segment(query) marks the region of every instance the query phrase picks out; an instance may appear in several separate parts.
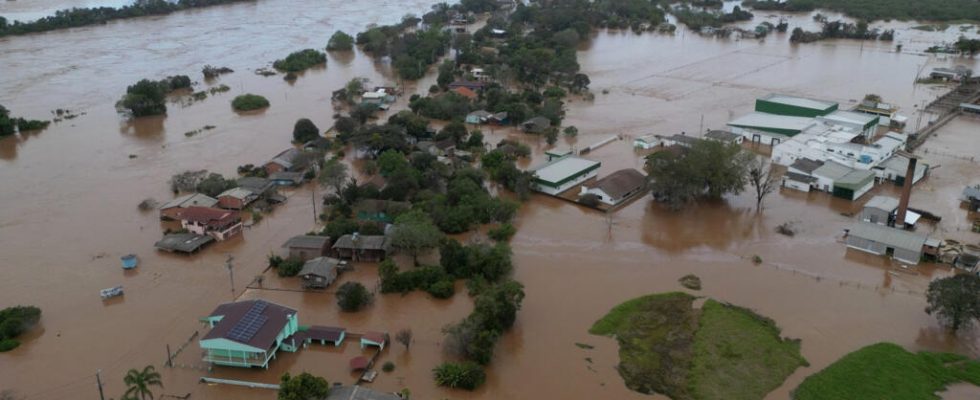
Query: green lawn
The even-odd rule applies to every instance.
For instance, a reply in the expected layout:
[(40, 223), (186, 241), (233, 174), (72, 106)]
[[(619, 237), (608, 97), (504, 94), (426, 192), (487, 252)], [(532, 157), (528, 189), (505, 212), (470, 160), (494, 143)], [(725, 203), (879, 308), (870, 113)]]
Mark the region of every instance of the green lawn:
[(912, 353), (895, 344), (887, 343), (878, 343), (848, 354), (825, 369), (805, 379), (793, 394), (795, 400), (851, 399), (877, 399), (902, 400), (940, 399), (937, 393), (953, 382), (968, 382), (980, 386), (980, 361), (972, 360), (955, 354), (922, 352)]
[(620, 362), (618, 369), (628, 388), (643, 393), (662, 393), (676, 400), (689, 399), (760, 399), (780, 384), (798, 367), (807, 363), (799, 354), (799, 341), (780, 339), (780, 332), (773, 322), (746, 309), (707, 300), (701, 309), (692, 308), (696, 297), (683, 293), (666, 293), (646, 296), (631, 300), (617, 306), (590, 328), (592, 334), (614, 336), (619, 343)]
[(762, 399), (766, 394), (779, 386), (797, 367), (808, 365), (806, 361), (800, 354), (800, 341), (780, 338), (780, 330), (772, 320), (758, 315), (747, 309), (724, 304), (709, 299), (703, 304), (699, 328), (694, 339), (694, 357), (689, 384), (694, 399)]

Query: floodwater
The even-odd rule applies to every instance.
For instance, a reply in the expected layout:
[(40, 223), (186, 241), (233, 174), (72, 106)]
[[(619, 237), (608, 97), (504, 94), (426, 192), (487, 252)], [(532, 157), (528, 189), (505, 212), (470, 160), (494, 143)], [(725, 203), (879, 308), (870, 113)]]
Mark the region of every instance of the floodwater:
[[(703, 278), (703, 295), (751, 308), (777, 321), (785, 336), (802, 339), (802, 353), (812, 365), (801, 368), (767, 398), (783, 400), (802, 379), (861, 346), (888, 340), (910, 348), (980, 355), (980, 330), (950, 337), (924, 311), (924, 291), (930, 279), (951, 274), (947, 267), (926, 265), (906, 270), (878, 257), (844, 249), (838, 238), (859, 206), (817, 193), (778, 192), (767, 198), (765, 212), (756, 214), (751, 193), (673, 213), (642, 198), (608, 217), (553, 198), (535, 196), (519, 212), (514, 247), (517, 279), (526, 285), (527, 296), (514, 329), (501, 339), (485, 386), (473, 393), (446, 391), (433, 385), (430, 370), (443, 360), (440, 328), (465, 316), (472, 307), (461, 284), (453, 300), (433, 300), (423, 293), (379, 296), (367, 312), (339, 314), (332, 295), (273, 290), (296, 285), (266, 272), (264, 289), (243, 289), (263, 270), (266, 256), (291, 236), (314, 229), (311, 186), (288, 192), (289, 201), (239, 238), (215, 245), (192, 257), (156, 253), (152, 247), (163, 231), (155, 213), (140, 213), (135, 206), (146, 197), (169, 200), (167, 178), (181, 170), (203, 168), (230, 175), (239, 164), (262, 162), (288, 146), (293, 121), (306, 116), (325, 129), (331, 119), (330, 93), (355, 76), (366, 77), (376, 84), (393, 83), (387, 66), (359, 52), (330, 56), (327, 67), (308, 71), (295, 84), (251, 73), (293, 50), (323, 46), (334, 29), (356, 32), (369, 23), (392, 23), (408, 12), (422, 14), (432, 2), (328, 2), (264, 0), (59, 32), (0, 39), (0, 102), (16, 115), (49, 119), (51, 109), (66, 108), (85, 114), (36, 134), (0, 140), (0, 252), (3, 256), (0, 304), (34, 304), (44, 309), (42, 324), (14, 351), (0, 355), (0, 387), (34, 400), (96, 396), (95, 371), (101, 370), (108, 397), (119, 397), (125, 370), (151, 364), (163, 371), (164, 393), (202, 398), (272, 399), (272, 391), (198, 384), (201, 375), (275, 383), (282, 372), (310, 371), (334, 382), (353, 382), (345, 363), (361, 351), (350, 343), (338, 350), (315, 346), (296, 354), (282, 353), (268, 370), (202, 369), (194, 340), (178, 355), (176, 368), (163, 367), (168, 343), (175, 350), (195, 332), (206, 333), (197, 319), (233, 296), (263, 298), (299, 309), (301, 324), (343, 325), (352, 331), (413, 329), (416, 338), (409, 352), (396, 343), (381, 358), (398, 366), (371, 385), (386, 391), (408, 387), (417, 398), (647, 398), (627, 390), (616, 373), (617, 349), (613, 339), (588, 335), (587, 328), (613, 305), (642, 294), (680, 289), (676, 279), (691, 272)], [(589, 154), (603, 163), (600, 174), (643, 164), (630, 145), (629, 136), (718, 128), (731, 117), (750, 110), (755, 97), (774, 91), (832, 99), (846, 107), (870, 92), (880, 94), (916, 122), (915, 110), (943, 90), (911, 84), (919, 70), (961, 63), (980, 69), (975, 60), (919, 54), (930, 42), (955, 39), (959, 32), (924, 33), (899, 24), (898, 41), (909, 44), (898, 54), (890, 44), (831, 41), (793, 47), (782, 34), (761, 41), (704, 38), (682, 29), (674, 36), (600, 32), (578, 53), (584, 71), (590, 75), (596, 100), (569, 102), (567, 124), (579, 126), (578, 147), (615, 135), (626, 137)], [(945, 216), (940, 225), (922, 227), (974, 244), (980, 237), (965, 230), (966, 216), (954, 199), (963, 185), (976, 182), (979, 121), (962, 118), (945, 127), (919, 151), (930, 164), (942, 166), (916, 187), (911, 203)], [(186, 73), (197, 78), (203, 64), (232, 67), (236, 72), (197, 88), (227, 83), (233, 90), (187, 106), (172, 104), (166, 117), (126, 122), (116, 114), (112, 103), (137, 79)], [(240, 115), (230, 111), (230, 99), (244, 91), (265, 95), (273, 106), (257, 114)], [(376, 284), (376, 266), (366, 263), (341, 279)], [(532, 144), (539, 163), (545, 143), (504, 130), (487, 134), (494, 141), (509, 135)], [(123, 275), (117, 257), (134, 252), (143, 259), (138, 271)], [(125, 298), (103, 304), (98, 289), (125, 284)], [(774, 233), (774, 226), (792, 221), (800, 232), (791, 238)], [(228, 254), (235, 256), (233, 284), (223, 263)], [(431, 85), (431, 76), (406, 89), (410, 94)], [(183, 134), (206, 125), (217, 127), (189, 138)], [(897, 193), (896, 187), (879, 187), (876, 192)], [(756, 267), (749, 259), (755, 254), (765, 261)], [(592, 344), (592, 351), (575, 347), (576, 342)], [(790, 24), (812, 24), (807, 15)]]

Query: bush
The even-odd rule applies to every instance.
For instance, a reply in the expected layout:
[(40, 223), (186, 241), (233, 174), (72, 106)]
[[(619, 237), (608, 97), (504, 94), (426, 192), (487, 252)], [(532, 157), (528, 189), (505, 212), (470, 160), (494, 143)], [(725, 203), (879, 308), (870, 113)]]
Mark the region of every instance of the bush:
[(165, 100), (166, 93), (162, 86), (157, 82), (144, 79), (133, 85), (127, 87), (126, 93), (123, 97), (117, 104), (117, 108), (128, 110), (133, 117), (137, 117), (166, 114), (166, 108)]
[(281, 262), (277, 268), (277, 272), (280, 277), (292, 277), (297, 275), (302, 269), (304, 263), (298, 259), (294, 258), (290, 258)]
[(326, 63), (326, 55), (319, 51), (312, 49), (305, 49), (290, 54), (284, 59), (276, 60), (273, 64), (274, 68), (281, 71), (292, 72), (297, 72), (305, 70), (316, 65)]
[(455, 294), (454, 282), (449, 279), (445, 279), (436, 282), (432, 284), (427, 288), (427, 292), (436, 298), (441, 299), (446, 299), (451, 297)]
[(338, 304), (343, 311), (350, 312), (358, 311), (366, 305), (370, 303), (371, 299), (371, 295), (361, 283), (357, 282), (345, 282), (338, 290), (336, 295)]
[(348, 51), (352, 50), (354, 43), (354, 38), (342, 31), (337, 30), (330, 38), (326, 47), (328, 51)]
[(0, 352), (4, 352), (12, 350), (20, 345), (20, 341), (13, 339), (2, 339), (0, 342)]
[(265, 108), (271, 106), (268, 100), (262, 96), (253, 94), (244, 94), (238, 96), (233, 99), (232, 104), (233, 109), (237, 111), (250, 111)]
[(468, 390), (474, 390), (483, 384), (486, 379), (486, 375), (481, 366), (472, 362), (452, 363), (448, 362), (440, 365), (433, 370), (437, 385)]
[(269, 266), (273, 268), (277, 268), (281, 265), (284, 260), (282, 257), (277, 255), (272, 254), (268, 256), (268, 262)]
[(499, 226), (488, 231), (488, 236), (492, 239), (498, 242), (506, 242), (517, 232), (513, 225), (509, 223), (506, 223)]
[(384, 372), (388, 372), (389, 373), (395, 370), (395, 365), (392, 361), (388, 361), (383, 364), (382, 369)]

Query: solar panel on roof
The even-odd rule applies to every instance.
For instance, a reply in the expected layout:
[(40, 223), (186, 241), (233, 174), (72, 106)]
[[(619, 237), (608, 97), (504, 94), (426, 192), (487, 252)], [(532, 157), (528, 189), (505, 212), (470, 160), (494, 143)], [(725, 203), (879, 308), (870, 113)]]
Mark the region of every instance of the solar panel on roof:
[(250, 341), (254, 336), (269, 319), (262, 314), (269, 304), (260, 300), (255, 302), (252, 306), (226, 335), (227, 338), (244, 343)]

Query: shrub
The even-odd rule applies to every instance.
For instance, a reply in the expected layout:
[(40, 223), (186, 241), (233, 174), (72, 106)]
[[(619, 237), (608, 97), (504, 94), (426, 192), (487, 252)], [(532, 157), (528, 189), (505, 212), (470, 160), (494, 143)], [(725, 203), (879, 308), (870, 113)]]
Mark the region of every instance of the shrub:
[(352, 50), (354, 43), (354, 38), (342, 31), (337, 30), (330, 38), (326, 47), (328, 51), (348, 51)]
[(483, 384), (486, 379), (486, 375), (481, 366), (472, 362), (452, 363), (448, 362), (440, 365), (433, 370), (437, 385), (468, 390), (474, 390)]
[(371, 301), (371, 295), (364, 286), (358, 282), (345, 282), (338, 290), (336, 295), (338, 304), (343, 311), (350, 312), (354, 312), (359, 310)]
[(244, 94), (238, 96), (233, 99), (232, 104), (233, 109), (237, 111), (250, 111), (265, 108), (271, 106), (268, 100), (262, 96), (253, 94)]
[(488, 231), (488, 236), (492, 239), (499, 242), (504, 242), (509, 240), (516, 232), (516, 230), (513, 225), (509, 223), (506, 223), (499, 226)]
[(312, 49), (305, 49), (290, 54), (284, 59), (276, 60), (273, 64), (274, 68), (281, 71), (292, 72), (297, 72), (305, 70), (316, 65), (326, 63), (326, 55), (319, 51)]
[(118, 108), (127, 110), (134, 117), (166, 114), (166, 108), (165, 100), (166, 93), (163, 87), (157, 82), (144, 79), (128, 87), (124, 96), (117, 104)]
[(441, 299), (446, 299), (451, 297), (455, 294), (454, 281), (447, 279), (443, 279), (445, 280), (440, 280), (432, 284), (427, 288), (427, 292), (436, 298)]
[(395, 365), (392, 361), (388, 361), (383, 364), (382, 369), (384, 372), (388, 372), (389, 373), (395, 370)]
[(0, 352), (4, 352), (12, 350), (19, 346), (20, 342), (14, 339), (2, 339), (0, 342)]
[(302, 269), (304, 263), (298, 259), (294, 258), (290, 258), (281, 262), (277, 268), (277, 272), (279, 276), (284, 277), (292, 277), (297, 275)]
[(270, 267), (274, 268), (278, 268), (284, 260), (281, 256), (270, 254), (268, 257), (268, 262)]

